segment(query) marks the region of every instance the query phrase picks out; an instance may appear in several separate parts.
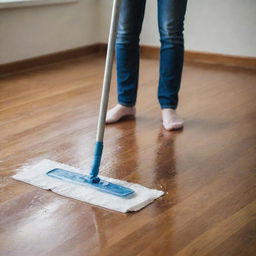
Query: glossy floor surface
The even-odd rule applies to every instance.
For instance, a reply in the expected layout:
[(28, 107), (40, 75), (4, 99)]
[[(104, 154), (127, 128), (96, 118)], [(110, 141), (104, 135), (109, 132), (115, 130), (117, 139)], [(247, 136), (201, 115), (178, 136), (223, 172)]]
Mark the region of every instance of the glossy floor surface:
[[(0, 84), (0, 153), (1, 185), (0, 228), (0, 255), (7, 256), (96, 256), (120, 255), (125, 256), (170, 256), (225, 255), (250, 256), (255, 255), (256, 247), (256, 75), (251, 71), (247, 71), (205, 66), (185, 65), (181, 91), (179, 112), (185, 121), (184, 130), (177, 132), (169, 132), (162, 129), (160, 111), (156, 98), (158, 75), (158, 60), (141, 60), (140, 84), (138, 99), (137, 118), (133, 120), (126, 120), (118, 124), (107, 126), (105, 134), (105, 147), (101, 169), (103, 175), (138, 183), (148, 187), (164, 190), (167, 194), (138, 213), (123, 214), (110, 211), (57, 195), (24, 183), (12, 180), (10, 176), (16, 173), (22, 165), (35, 163), (46, 158), (89, 170), (92, 159), (104, 61), (104, 57), (95, 55), (48, 66), (23, 73), (2, 78)], [(115, 105), (115, 96), (116, 76), (114, 72), (109, 106)]]

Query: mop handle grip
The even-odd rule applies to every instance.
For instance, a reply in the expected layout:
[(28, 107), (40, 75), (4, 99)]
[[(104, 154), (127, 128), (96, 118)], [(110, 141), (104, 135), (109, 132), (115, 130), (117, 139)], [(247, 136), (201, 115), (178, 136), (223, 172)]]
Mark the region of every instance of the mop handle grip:
[(100, 164), (102, 155), (103, 147), (103, 142), (96, 142), (94, 150), (94, 158), (92, 168), (90, 174), (91, 179), (92, 179), (98, 176)]

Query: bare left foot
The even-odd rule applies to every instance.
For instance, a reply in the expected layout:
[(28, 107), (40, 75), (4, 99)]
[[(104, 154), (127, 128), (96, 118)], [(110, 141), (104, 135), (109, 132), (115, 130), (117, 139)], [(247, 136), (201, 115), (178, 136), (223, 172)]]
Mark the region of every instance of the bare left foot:
[(167, 109), (162, 109), (162, 115), (163, 125), (166, 130), (170, 131), (175, 130), (182, 129), (184, 124), (184, 121), (179, 117), (174, 109), (166, 108)]

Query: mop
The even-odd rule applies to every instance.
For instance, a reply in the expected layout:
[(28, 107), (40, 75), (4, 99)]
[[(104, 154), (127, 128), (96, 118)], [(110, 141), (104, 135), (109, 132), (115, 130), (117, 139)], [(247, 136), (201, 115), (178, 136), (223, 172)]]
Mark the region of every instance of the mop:
[(96, 141), (94, 152), (94, 158), (91, 170), (89, 174), (85, 174), (82, 170), (60, 163), (46, 159), (34, 165), (22, 167), (22, 172), (12, 176), (14, 179), (19, 180), (56, 193), (61, 195), (79, 200), (106, 208), (122, 212), (137, 211), (144, 207), (165, 193), (158, 190), (146, 188), (138, 184), (131, 183), (101, 176), (99, 173), (100, 164), (103, 151), (103, 142), (105, 127), (105, 122), (108, 103), (114, 57), (116, 36), (119, 16), (119, 12), (121, 0), (114, 0), (110, 28), (105, 68), (104, 73), (103, 85), (98, 122), (97, 128)]

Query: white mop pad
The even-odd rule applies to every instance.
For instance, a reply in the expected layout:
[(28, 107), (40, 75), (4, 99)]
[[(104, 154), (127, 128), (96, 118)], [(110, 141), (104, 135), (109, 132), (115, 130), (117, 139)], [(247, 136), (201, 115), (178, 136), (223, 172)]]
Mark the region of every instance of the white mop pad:
[(55, 168), (59, 168), (79, 173), (86, 174), (82, 170), (57, 162), (45, 159), (34, 165), (26, 166), (22, 167), (22, 171), (12, 177), (12, 178), (28, 183), (46, 190), (50, 190), (60, 195), (86, 202), (95, 205), (125, 213), (132, 211), (137, 211), (149, 204), (159, 197), (163, 195), (163, 191), (156, 190), (147, 188), (140, 185), (102, 176), (98, 176), (107, 181), (130, 188), (136, 192), (131, 198), (123, 198), (119, 197), (99, 191), (88, 185), (80, 185), (50, 177), (46, 175), (47, 172)]

